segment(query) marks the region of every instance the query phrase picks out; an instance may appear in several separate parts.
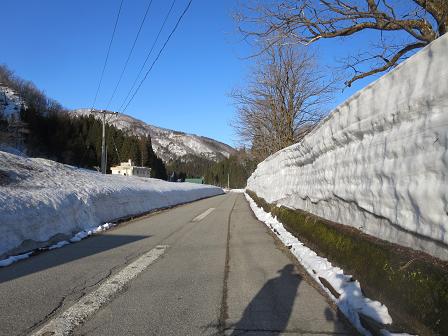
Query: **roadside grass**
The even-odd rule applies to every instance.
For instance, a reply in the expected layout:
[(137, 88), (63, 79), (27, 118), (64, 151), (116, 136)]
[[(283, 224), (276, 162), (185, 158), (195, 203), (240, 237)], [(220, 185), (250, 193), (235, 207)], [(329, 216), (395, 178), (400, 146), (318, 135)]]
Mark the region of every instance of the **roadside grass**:
[(247, 191), (254, 201), (267, 212), (271, 212), (294, 235), (301, 241), (321, 256), (326, 258), (335, 265), (343, 269), (346, 274), (350, 274), (361, 283), (363, 291), (367, 297), (384, 303), (388, 308), (394, 322), (392, 328), (411, 330), (420, 335), (448, 335), (448, 263), (435, 258), (427, 254), (381, 240), (366, 234), (352, 227), (332, 222), (300, 210), (294, 210), (268, 203), (253, 192)]

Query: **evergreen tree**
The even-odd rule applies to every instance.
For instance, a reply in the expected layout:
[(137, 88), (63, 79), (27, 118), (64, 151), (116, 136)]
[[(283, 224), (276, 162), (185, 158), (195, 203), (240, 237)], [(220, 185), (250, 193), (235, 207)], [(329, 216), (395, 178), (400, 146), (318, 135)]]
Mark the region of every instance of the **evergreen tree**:
[[(29, 155), (42, 157), (77, 166), (90, 169), (100, 166), (102, 139), (102, 122), (92, 115), (74, 117), (57, 102), (49, 98), (32, 83), (18, 78), (6, 66), (0, 65), (0, 82), (16, 91), (24, 101), (27, 108), (20, 111), (20, 120), (26, 125), (28, 132), (25, 141)], [(110, 125), (106, 125), (106, 144), (108, 163), (108, 167), (118, 164), (122, 161), (130, 159), (137, 165), (148, 166), (152, 169), (152, 176), (159, 178), (166, 179), (166, 171), (165, 166), (152, 149), (150, 137), (139, 137), (128, 134)], [(11, 118), (7, 119), (0, 116), (0, 140), (6, 143), (6, 138), (11, 135), (7, 133), (9, 125), (15, 121)]]

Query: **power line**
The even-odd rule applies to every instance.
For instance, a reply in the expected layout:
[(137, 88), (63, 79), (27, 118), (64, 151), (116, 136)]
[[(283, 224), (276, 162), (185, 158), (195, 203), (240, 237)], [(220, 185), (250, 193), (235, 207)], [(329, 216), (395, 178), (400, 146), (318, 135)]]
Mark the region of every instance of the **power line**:
[(168, 12), (165, 16), (164, 20), (160, 29), (159, 30), (157, 35), (144, 62), (140, 68), (140, 69), (131, 87), (122, 103), (119, 108), (120, 111), (124, 106), (130, 95), (134, 89), (137, 83), (139, 78), (145, 67), (159, 38), (162, 31), (166, 23), (168, 18), (171, 13), (175, 3), (176, 3), (176, 0), (173, 0), (170, 8)]
[(124, 113), (134, 98), (140, 88), (153, 68), (155, 64), (161, 55), (164, 49), (179, 25), (182, 19), (190, 7), (192, 0), (189, 1), (189, 2), (180, 16), (171, 32), (160, 50), (157, 56), (154, 60), (153, 62), (138, 86), (123, 110), (122, 113)]
[(106, 109), (106, 111), (109, 107), (114, 97), (125, 72), (133, 52), (138, 39), (141, 31), (145, 22), (150, 8), (153, 1), (154, 0), (150, 0), (147, 7), (143, 18), (141, 22), (137, 33), (127, 58), (121, 73), (119, 79), (116, 84), (113, 92), (107, 104)]
[(104, 74), (108, 60), (110, 53), (112, 43), (114, 39), (115, 34), (119, 19), (121, 13), (122, 7), (124, 0), (121, 0), (119, 9), (115, 22), (111, 39), (109, 43), (109, 44), (105, 61), (102, 70), (99, 82), (94, 99), (91, 110), (93, 110), (94, 106), (95, 106), (98, 95), (102, 82)]

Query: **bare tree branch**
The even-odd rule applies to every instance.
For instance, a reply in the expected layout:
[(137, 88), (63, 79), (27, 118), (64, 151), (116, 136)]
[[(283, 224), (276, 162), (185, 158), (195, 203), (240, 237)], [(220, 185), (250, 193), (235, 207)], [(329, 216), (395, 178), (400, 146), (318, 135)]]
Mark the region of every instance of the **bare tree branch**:
[(333, 82), (324, 82), (324, 76), (317, 69), (313, 56), (302, 47), (284, 43), (279, 43), (267, 48), (267, 53), (259, 60), (256, 68), (246, 89), (233, 91), (231, 95), (237, 107), (237, 118), (232, 125), (244, 143), (252, 147), (253, 154), (260, 161), (275, 152), (300, 140), (324, 115), (323, 106), (330, 99), (329, 95), (333, 88)]
[[(386, 58), (382, 57), (391, 50), (382, 33), (380, 38), (383, 46), (379, 48), (377, 54), (364, 59), (364, 63), (374, 59), (384, 61), (379, 64), (370, 65), (369, 69), (361, 71), (354, 65), (348, 66), (356, 73), (345, 83), (349, 86), (358, 79), (389, 70), (398, 64), (401, 60), (414, 51), (427, 45), (448, 31), (448, 0), (407, 0), (406, 6), (397, 1), (381, 0), (282, 0), (277, 3), (269, 5), (261, 4), (254, 6), (246, 6), (239, 14), (239, 30), (247, 39), (254, 38), (258, 41), (268, 41), (263, 51), (285, 38), (298, 44), (307, 45), (314, 43), (322, 39), (328, 39), (351, 36), (367, 30), (373, 30), (383, 32), (399, 32), (404, 39), (399, 47), (395, 49), (395, 53)], [(356, 64), (362, 63), (359, 57)]]

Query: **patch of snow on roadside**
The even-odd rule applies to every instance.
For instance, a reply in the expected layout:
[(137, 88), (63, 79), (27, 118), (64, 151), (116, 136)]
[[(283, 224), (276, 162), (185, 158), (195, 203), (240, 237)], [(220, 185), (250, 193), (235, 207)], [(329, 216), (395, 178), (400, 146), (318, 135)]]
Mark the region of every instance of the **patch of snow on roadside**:
[(90, 236), (107, 230), (117, 225), (113, 223), (106, 223), (104, 224), (87, 230), (83, 230), (75, 234), (69, 241), (65, 240), (60, 241), (52, 245), (47, 248), (40, 248), (33, 251), (27, 252), (27, 253), (9, 257), (3, 260), (0, 260), (0, 267), (5, 267), (10, 265), (21, 260), (26, 259), (34, 253), (43, 251), (48, 250), (52, 250), (61, 248), (72, 243), (77, 242)]
[(11, 265), (11, 264), (21, 260), (29, 258), (32, 253), (33, 252), (29, 252), (27, 253), (26, 253), (14, 256), (11, 256), (5, 259), (1, 260), (0, 261), (0, 267), (5, 267)]
[(60, 248), (66, 245), (68, 245), (71, 243), (65, 240), (62, 241), (59, 241), (59, 242), (49, 247), (48, 250), (51, 250)]
[[(359, 281), (353, 281), (352, 276), (344, 274), (343, 270), (334, 266), (325, 258), (319, 256), (286, 230), (282, 224), (274, 217), (269, 213), (266, 212), (255, 203), (249, 195), (245, 193), (245, 196), (249, 203), (252, 210), (258, 219), (266, 224), (290, 250), (307, 271), (333, 300), (344, 314), (356, 328), (360, 332), (365, 335), (372, 335), (360, 323), (359, 312), (383, 324), (392, 324), (392, 319), (388, 312), (387, 307), (380, 302), (371, 300), (363, 296)], [(334, 289), (341, 295), (337, 299), (321, 282), (319, 278), (327, 280)]]
[(235, 193), (245, 193), (245, 189), (231, 189), (228, 191)]

